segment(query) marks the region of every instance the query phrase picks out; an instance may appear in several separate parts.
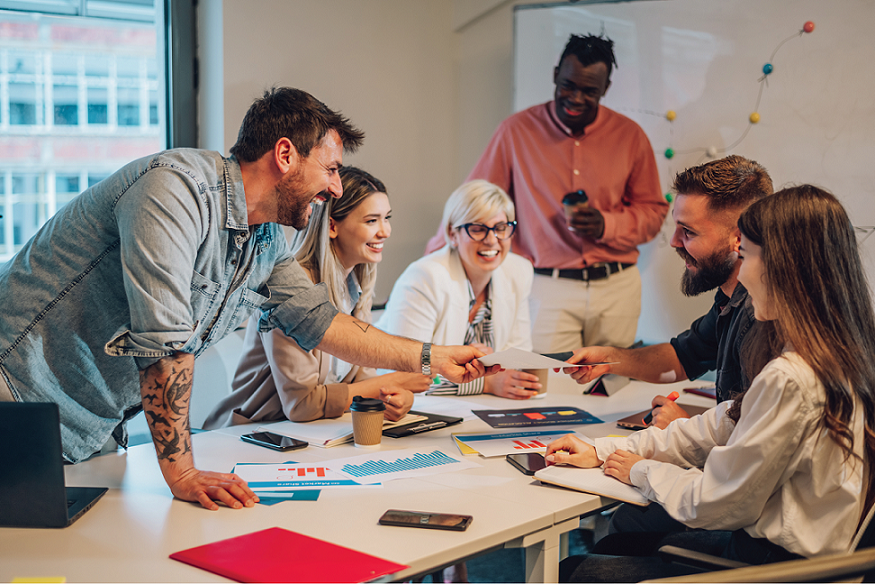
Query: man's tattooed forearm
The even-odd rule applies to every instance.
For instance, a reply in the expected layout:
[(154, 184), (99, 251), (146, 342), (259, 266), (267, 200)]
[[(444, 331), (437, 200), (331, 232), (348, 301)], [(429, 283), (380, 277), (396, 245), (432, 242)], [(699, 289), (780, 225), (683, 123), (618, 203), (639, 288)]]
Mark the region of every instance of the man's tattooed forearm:
[(191, 368), (177, 363), (171, 367), (168, 375), (165, 368), (158, 367), (149, 369), (141, 373), (145, 389), (143, 395), (144, 410), (148, 419), (159, 460), (176, 461), (175, 455), (191, 453), (190, 426), (188, 415), (191, 386)]
[(183, 415), (183, 408), (187, 408), (188, 403), (190, 399), (191, 380), (188, 369), (184, 368), (178, 373), (174, 367), (164, 389), (164, 395), (165, 403), (176, 415)]

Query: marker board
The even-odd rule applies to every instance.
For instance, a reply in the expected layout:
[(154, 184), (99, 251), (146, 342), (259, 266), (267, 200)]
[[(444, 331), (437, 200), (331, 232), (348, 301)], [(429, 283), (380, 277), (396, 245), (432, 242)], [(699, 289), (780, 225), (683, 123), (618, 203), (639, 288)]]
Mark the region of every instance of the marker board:
[[(875, 227), (875, 43), (871, 40), (875, 17), (875, 2), (868, 0), (641, 0), (629, 2), (571, 3), (516, 6), (515, 13), (515, 81), (514, 106), (516, 111), (553, 98), (552, 72), (570, 35), (603, 32), (614, 41), (617, 61), (603, 104), (637, 121), (653, 144), (664, 193), (679, 170), (710, 160), (706, 149), (716, 150), (716, 158), (735, 153), (755, 160), (767, 167), (777, 189), (793, 183), (812, 183), (830, 190), (843, 202), (856, 227)], [(658, 238), (641, 248), (640, 266), (643, 280), (642, 314), (637, 336), (647, 342), (660, 342), (681, 331), (710, 307), (713, 293), (689, 300), (678, 293), (682, 263), (668, 244), (674, 225), (669, 215)], [(875, 234), (860, 246), (871, 283), (875, 272)], [(762, 89), (760, 81), (766, 62), (774, 66)], [(799, 34), (806, 20), (815, 22), (814, 32)], [(749, 124), (749, 115), (756, 110), (760, 123)], [(669, 160), (662, 154), (669, 146), (676, 154)], [(669, 109), (677, 113), (672, 123), (664, 116)], [(861, 242), (871, 232), (858, 231)]]

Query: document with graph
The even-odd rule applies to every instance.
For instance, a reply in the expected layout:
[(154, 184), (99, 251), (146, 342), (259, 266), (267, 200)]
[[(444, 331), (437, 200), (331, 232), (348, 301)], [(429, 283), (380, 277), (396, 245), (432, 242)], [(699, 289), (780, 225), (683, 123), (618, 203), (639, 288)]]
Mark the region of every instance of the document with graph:
[(547, 444), (561, 436), (572, 433), (568, 430), (542, 430), (538, 431), (524, 431), (504, 433), (461, 433), (451, 434), (462, 454), (478, 453), (485, 458), (503, 456), (507, 454), (525, 452), (545, 452)]
[(451, 456), (439, 450), (428, 450), (406, 449), (407, 450), (382, 451), (348, 458), (325, 461), (330, 468), (360, 483), (368, 484), (385, 482), (390, 480), (423, 476), (480, 467), (477, 463)]
[(373, 481), (367, 484), (358, 481), (346, 473), (338, 472), (331, 465), (331, 460), (318, 463), (238, 463), (232, 471), (246, 481), (251, 489), (256, 493), (272, 491), (317, 490), (358, 487), (379, 487), (379, 481)]

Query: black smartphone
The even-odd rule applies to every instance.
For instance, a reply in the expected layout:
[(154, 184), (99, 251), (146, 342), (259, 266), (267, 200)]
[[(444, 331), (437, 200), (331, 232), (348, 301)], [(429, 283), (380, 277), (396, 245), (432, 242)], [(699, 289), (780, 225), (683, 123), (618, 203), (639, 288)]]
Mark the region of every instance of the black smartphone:
[(540, 470), (546, 467), (546, 462), (542, 453), (533, 452), (528, 453), (516, 453), (506, 455), (506, 460), (520, 471), (529, 476), (534, 475), (536, 471)]
[(271, 449), (281, 451), (288, 451), (306, 448), (309, 444), (307, 442), (270, 432), (257, 432), (249, 434), (245, 434), (241, 436), (241, 440)]
[(379, 524), (384, 525), (460, 531), (466, 530), (473, 520), (472, 516), (466, 515), (418, 512), (390, 509), (379, 519)]

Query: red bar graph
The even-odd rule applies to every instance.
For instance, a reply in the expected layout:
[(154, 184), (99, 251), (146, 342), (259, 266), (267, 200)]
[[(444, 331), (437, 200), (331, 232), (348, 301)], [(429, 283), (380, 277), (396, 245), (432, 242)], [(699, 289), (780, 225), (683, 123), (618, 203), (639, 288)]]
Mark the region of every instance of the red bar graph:
[(317, 477), (325, 477), (325, 467), (315, 467), (305, 468), (301, 467), (297, 469), (297, 477), (303, 477), (310, 473), (315, 473)]
[(522, 442), (518, 440), (514, 440), (513, 443), (517, 445), (513, 449), (522, 449), (524, 450), (528, 449), (532, 449), (545, 448), (546, 446), (539, 441), (535, 440), (529, 443)]

